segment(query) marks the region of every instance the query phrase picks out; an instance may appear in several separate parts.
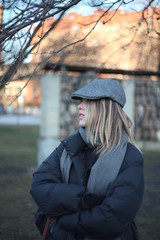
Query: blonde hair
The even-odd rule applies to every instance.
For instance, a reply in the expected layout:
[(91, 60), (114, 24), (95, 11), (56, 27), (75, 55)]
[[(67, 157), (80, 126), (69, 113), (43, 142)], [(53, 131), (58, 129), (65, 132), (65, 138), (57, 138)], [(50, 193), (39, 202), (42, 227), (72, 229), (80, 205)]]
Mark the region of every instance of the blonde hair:
[(131, 142), (135, 145), (136, 145), (131, 134), (130, 129), (133, 124), (131, 120), (125, 113), (120, 105), (114, 101), (110, 99), (101, 99), (99, 100), (87, 100), (87, 120), (86, 129), (88, 141), (96, 148), (96, 152), (99, 153), (103, 153), (107, 151), (110, 151), (115, 145), (119, 146), (121, 142), (123, 128), (125, 130), (129, 137)]

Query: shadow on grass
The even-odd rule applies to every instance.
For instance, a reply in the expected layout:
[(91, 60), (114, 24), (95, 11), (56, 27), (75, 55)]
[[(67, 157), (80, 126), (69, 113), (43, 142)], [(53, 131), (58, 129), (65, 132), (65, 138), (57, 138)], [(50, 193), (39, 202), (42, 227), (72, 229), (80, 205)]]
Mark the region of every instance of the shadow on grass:
[[(32, 179), (32, 172), (36, 169), (37, 159), (37, 151), (38, 127), (27, 126), (0, 126), (0, 186), (0, 207), (1, 211), (0, 218), (0, 240), (37, 240), (42, 239), (34, 224), (34, 213), (37, 208), (29, 193)], [(159, 222), (160, 218), (160, 193), (159, 189), (160, 181), (159, 173), (160, 167), (160, 153), (145, 152), (144, 157), (145, 192), (143, 203), (136, 220), (138, 227), (140, 236), (140, 240), (159, 240), (160, 232)]]

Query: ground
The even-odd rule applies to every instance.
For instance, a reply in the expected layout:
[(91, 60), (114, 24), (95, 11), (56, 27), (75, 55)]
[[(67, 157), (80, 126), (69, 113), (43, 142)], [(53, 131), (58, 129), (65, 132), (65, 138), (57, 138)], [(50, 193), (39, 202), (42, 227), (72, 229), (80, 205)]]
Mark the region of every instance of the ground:
[[(37, 155), (38, 133), (39, 132), (38, 127), (32, 126), (0, 126), (0, 204), (0, 240), (37, 240), (42, 239), (34, 224), (34, 214), (37, 208), (32, 198), (29, 193), (32, 179), (32, 174), (36, 168), (37, 164)], [(160, 232), (159, 222), (160, 220), (160, 188), (159, 190), (160, 180), (159, 174), (160, 166), (160, 152), (143, 152), (144, 158), (145, 193), (143, 202), (136, 219), (137, 225), (139, 230), (140, 240), (159, 240)]]

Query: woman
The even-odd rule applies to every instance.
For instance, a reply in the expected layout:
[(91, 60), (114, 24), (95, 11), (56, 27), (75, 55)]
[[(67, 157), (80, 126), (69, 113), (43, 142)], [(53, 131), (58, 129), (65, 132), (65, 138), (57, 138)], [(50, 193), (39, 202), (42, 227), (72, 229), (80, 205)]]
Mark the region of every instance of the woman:
[(131, 121), (127, 116), (122, 109), (126, 100), (124, 91), (120, 83), (115, 80), (108, 80), (96, 79), (79, 90), (72, 94), (72, 99), (80, 99), (81, 103), (78, 105), (79, 115), (79, 122), (80, 128), (76, 133), (62, 140), (60, 144), (42, 164), (34, 174), (31, 193), (39, 208), (36, 214), (36, 224), (42, 234), (47, 220), (49, 226), (46, 236), (47, 240), (60, 240), (75, 239), (79, 240), (94, 239), (119, 240), (138, 240), (138, 235), (134, 219), (141, 204), (143, 195), (143, 159), (141, 154), (135, 145), (129, 129), (131, 126)]

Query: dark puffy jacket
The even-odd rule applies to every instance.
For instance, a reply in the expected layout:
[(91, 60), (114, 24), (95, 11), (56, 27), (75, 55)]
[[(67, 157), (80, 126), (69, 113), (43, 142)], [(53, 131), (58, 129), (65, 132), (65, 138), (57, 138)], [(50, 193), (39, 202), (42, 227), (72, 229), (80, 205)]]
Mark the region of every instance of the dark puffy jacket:
[[(31, 190), (32, 195), (39, 208), (36, 214), (36, 224), (42, 234), (47, 216), (51, 218), (50, 232), (48, 232), (48, 239), (56, 240), (81, 239), (102, 239), (111, 240), (115, 239), (128, 240), (137, 240), (138, 236), (134, 220), (137, 212), (141, 204), (144, 190), (143, 169), (143, 159), (141, 153), (130, 143), (128, 143), (127, 150), (124, 160), (118, 175), (114, 181), (109, 185), (106, 196), (99, 196), (87, 193), (86, 186), (91, 167), (97, 159), (97, 157), (92, 150), (87, 147), (78, 132), (63, 140), (61, 143), (41, 165), (34, 174)], [(72, 162), (68, 184), (63, 183), (60, 167), (60, 158), (64, 148), (64, 146), (70, 156)]]

